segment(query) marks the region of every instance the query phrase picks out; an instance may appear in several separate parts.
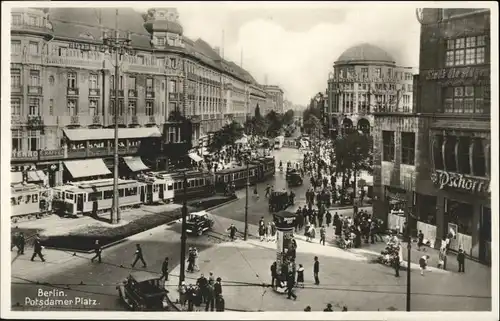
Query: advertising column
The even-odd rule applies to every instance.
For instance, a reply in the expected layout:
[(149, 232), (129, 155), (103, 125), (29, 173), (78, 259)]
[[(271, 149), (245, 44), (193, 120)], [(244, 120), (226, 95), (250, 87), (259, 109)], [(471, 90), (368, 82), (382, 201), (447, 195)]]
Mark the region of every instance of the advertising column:
[(296, 215), (297, 214), (285, 211), (282, 211), (277, 213), (273, 214), (273, 219), (277, 229), (277, 235), (276, 239), (277, 245), (277, 254), (276, 258), (277, 268), (277, 274), (279, 275), (286, 274), (289, 270), (290, 263), (294, 260), (295, 256), (294, 249), (292, 245), (293, 233), (294, 228), (296, 220)]

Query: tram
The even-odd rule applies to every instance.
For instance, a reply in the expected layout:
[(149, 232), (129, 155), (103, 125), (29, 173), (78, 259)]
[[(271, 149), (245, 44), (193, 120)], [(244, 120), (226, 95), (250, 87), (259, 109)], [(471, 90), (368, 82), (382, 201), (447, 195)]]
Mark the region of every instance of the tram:
[[(102, 179), (90, 181), (74, 182), (63, 186), (54, 188), (54, 196), (59, 215), (79, 216), (77, 215), (90, 214), (95, 215), (110, 210), (113, 204), (113, 179)], [(130, 207), (144, 203), (146, 199), (147, 184), (134, 180), (120, 180), (118, 182), (119, 204), (120, 208), (125, 208)]]
[(156, 175), (152, 172), (148, 172), (138, 176), (138, 181), (142, 182), (146, 184), (146, 192), (144, 204), (157, 204), (161, 202), (170, 203), (174, 201), (174, 189), (173, 191), (174, 181), (169, 177), (164, 177)]
[(29, 216), (51, 211), (51, 190), (40, 186), (36, 184), (16, 184), (11, 186), (11, 219), (16, 219), (27, 215)]
[(188, 199), (198, 198), (211, 196), (215, 194), (213, 174), (205, 170), (202, 171), (198, 170), (184, 170), (183, 169), (170, 172), (159, 172), (151, 173), (155, 176), (173, 182), (173, 198), (175, 202), (180, 202), (184, 200), (184, 172), (188, 182), (186, 194)]

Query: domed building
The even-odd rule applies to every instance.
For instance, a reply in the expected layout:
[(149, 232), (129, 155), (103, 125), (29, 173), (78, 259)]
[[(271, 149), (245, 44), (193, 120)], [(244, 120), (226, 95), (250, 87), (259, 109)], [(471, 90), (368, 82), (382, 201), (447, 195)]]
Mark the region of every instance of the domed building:
[(412, 94), (413, 74), (417, 73), (413, 68), (399, 67), (392, 55), (379, 47), (368, 43), (362, 43), (349, 48), (338, 57), (334, 64), (334, 70), (329, 74), (328, 87), (328, 104), (323, 120), (327, 123), (331, 136), (334, 137), (345, 130), (356, 128), (368, 134), (374, 126), (373, 113), (382, 111), (393, 112), (412, 112)]

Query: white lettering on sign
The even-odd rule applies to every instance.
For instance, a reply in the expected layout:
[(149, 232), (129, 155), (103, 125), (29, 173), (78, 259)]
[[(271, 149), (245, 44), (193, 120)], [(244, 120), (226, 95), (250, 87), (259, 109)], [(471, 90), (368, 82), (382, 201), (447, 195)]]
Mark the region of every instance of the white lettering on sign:
[(442, 189), (449, 187), (465, 190), (469, 192), (478, 193), (483, 193), (490, 194), (490, 182), (489, 180), (456, 173), (452, 173), (444, 171), (437, 170), (431, 177), (432, 181)]
[(462, 78), (460, 79), (470, 78), (474, 78), (476, 79), (490, 76), (489, 75), (489, 68), (464, 67), (465, 68), (452, 68), (433, 70), (429, 70), (425, 72), (425, 79), (428, 80), (451, 79)]
[(284, 221), (288, 224), (292, 224), (294, 222), (295, 218), (293, 217), (289, 218), (284, 218)]

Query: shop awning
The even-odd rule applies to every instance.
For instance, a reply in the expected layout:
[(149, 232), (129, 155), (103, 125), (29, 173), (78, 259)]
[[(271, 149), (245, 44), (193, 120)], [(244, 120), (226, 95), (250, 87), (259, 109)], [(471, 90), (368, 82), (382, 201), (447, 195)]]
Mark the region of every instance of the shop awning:
[(87, 159), (83, 160), (65, 161), (64, 164), (67, 170), (69, 171), (73, 178), (78, 178), (94, 176), (108, 175), (112, 173), (106, 166), (102, 159)]
[(188, 155), (193, 161), (198, 162), (202, 161), (203, 160), (198, 154), (194, 153), (189, 153)]
[[(69, 129), (65, 128), (63, 131), (67, 138), (71, 141), (103, 140), (109, 140), (114, 138), (114, 129), (108, 129), (110, 128), (102, 129)], [(161, 137), (161, 133), (158, 127), (154, 126), (155, 127), (131, 128), (119, 128), (118, 133), (119, 139), (129, 139), (140, 138), (157, 137)]]
[(39, 170), (35, 171), (28, 171), (27, 174), (27, 182), (36, 182), (45, 181), (46, 177), (45, 173), (43, 171)]
[(11, 172), (11, 184), (23, 183), (23, 173), (21, 172)]
[(141, 158), (137, 156), (126, 156), (128, 157), (123, 157), (123, 159), (126, 164), (132, 172), (137, 172), (150, 169), (143, 163), (143, 162)]

